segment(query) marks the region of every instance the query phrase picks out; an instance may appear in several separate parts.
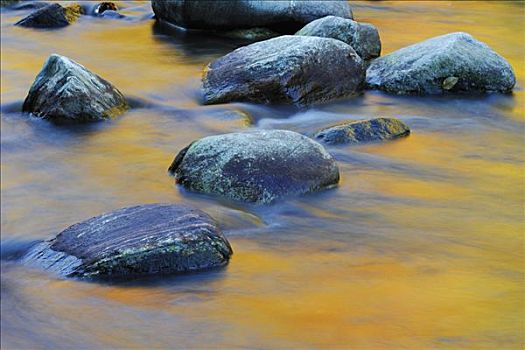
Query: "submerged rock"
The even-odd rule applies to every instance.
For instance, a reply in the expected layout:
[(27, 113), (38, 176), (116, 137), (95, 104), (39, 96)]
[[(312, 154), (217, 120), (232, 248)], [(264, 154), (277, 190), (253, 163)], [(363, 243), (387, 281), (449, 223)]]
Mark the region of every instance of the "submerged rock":
[(47, 60), (31, 87), (23, 105), (23, 112), (29, 112), (38, 117), (58, 122), (83, 122), (107, 119), (115, 117), (127, 109), (128, 105), (122, 93), (108, 82), (79, 64), (63, 56), (52, 54)]
[(344, 42), (350, 45), (360, 57), (366, 60), (380, 56), (381, 44), (379, 34), (377, 29), (374, 25), (367, 23), (359, 23), (350, 19), (347, 19), (334, 16), (328, 16), (314, 21), (308, 24), (295, 34), (298, 35), (323, 37), (336, 39)]
[(152, 7), (157, 19), (169, 22), (178, 26), (190, 29), (225, 30), (259, 27), (267, 27), (283, 33), (293, 33), (306, 24), (316, 19), (331, 15), (352, 19), (352, 11), (347, 1), (295, 1), (291, 0), (273, 1), (247, 0), (226, 1), (222, 0), (217, 1), (201, 0), (152, 0)]
[(360, 87), (364, 79), (365, 70), (363, 61), (350, 46), (338, 40), (326, 38), (299, 36), (282, 36), (253, 44), (238, 49), (210, 63), (205, 70), (203, 78), (204, 104), (223, 103), (233, 101), (249, 101), (263, 103), (290, 103), (301, 105), (326, 101), (355, 93)]
[(332, 126), (321, 130), (315, 134), (315, 138), (325, 143), (330, 144), (359, 143), (371, 142), (389, 140), (409, 135), (410, 131), (409, 127), (400, 120), (393, 118), (377, 118), (368, 120), (360, 120)]
[(178, 153), (169, 169), (170, 174), (176, 175), (176, 182), (193, 191), (219, 195), (234, 200), (262, 203), (269, 203), (280, 198), (317, 191), (337, 184), (339, 180), (339, 171), (335, 161), (320, 144), (296, 132), (281, 130), (265, 130), (252, 132), (234, 133), (206, 137), (194, 142)]
[(516, 80), (512, 68), (508, 62), (484, 43), (478, 41), (467, 33), (457, 32), (436, 37), (401, 49), (372, 61), (367, 71), (366, 80), (368, 87), (372, 89), (378, 89), (397, 94), (441, 94), (447, 91), (458, 93), (471, 92), (509, 92), (513, 89)]
[(83, 221), (64, 230), (53, 239), (42, 243), (32, 248), (21, 261), (27, 264), (39, 266), (65, 277), (127, 277), (185, 272), (206, 269), (226, 265), (232, 253), (231, 247), (212, 218), (202, 211), (181, 205), (159, 204), (149, 204), (120, 209)]
[(41, 28), (57, 28), (64, 27), (76, 21), (82, 13), (80, 5), (75, 4), (63, 7), (60, 4), (54, 3), (39, 9), (33, 12), (26, 17), (15, 23), (15, 25), (26, 27)]

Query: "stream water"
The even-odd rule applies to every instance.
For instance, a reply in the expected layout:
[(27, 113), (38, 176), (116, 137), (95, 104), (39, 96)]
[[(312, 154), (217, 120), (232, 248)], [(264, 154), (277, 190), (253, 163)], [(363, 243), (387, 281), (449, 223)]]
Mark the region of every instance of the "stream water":
[[(129, 21), (83, 17), (75, 24), (61, 30), (33, 30), (12, 25), (31, 10), (1, 12), (1, 226), (2, 238), (1, 285), (1, 349), (183, 348), (210, 349), (521, 349), (524, 343), (524, 119), (525, 53), (524, 4), (519, 2), (405, 1), (352, 2), (356, 20), (375, 24), (380, 31), (384, 54), (427, 38), (454, 31), (467, 31), (503, 55), (514, 68), (518, 82), (513, 95), (422, 97), (400, 97), (374, 92), (300, 110), (289, 107), (237, 103), (202, 107), (199, 89), (201, 71), (206, 64), (247, 42), (161, 29), (150, 19), (137, 19), (151, 13), (150, 2), (119, 2), (123, 14), (137, 17)], [(258, 128), (282, 128), (310, 135), (319, 128), (341, 120), (395, 116), (410, 125), (413, 134), (397, 141), (357, 146), (327, 147), (339, 163), (342, 178), (338, 188), (266, 206), (245, 205), (183, 191), (166, 172), (175, 154), (194, 139), (209, 135)], [(227, 268), (182, 276), (104, 284), (61, 279), (40, 270), (21, 265), (15, 258), (34, 242), (52, 237), (69, 225), (104, 212), (130, 205), (156, 202), (185, 203), (199, 207), (219, 220), (235, 252)], [(137, 105), (115, 121), (81, 126), (59, 127), (17, 112), (43, 62), (52, 52), (68, 56), (113, 83)]]

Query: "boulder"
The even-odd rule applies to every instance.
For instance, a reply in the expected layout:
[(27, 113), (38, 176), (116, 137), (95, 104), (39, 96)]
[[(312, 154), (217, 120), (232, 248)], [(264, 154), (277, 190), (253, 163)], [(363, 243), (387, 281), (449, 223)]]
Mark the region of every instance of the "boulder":
[(350, 46), (338, 40), (326, 38), (299, 36), (282, 36), (255, 43), (238, 49), (210, 63), (205, 70), (203, 78), (204, 104), (223, 103), (233, 101), (249, 101), (261, 103), (290, 103), (298, 105), (306, 105), (318, 102), (323, 102), (355, 93), (361, 86), (364, 79), (365, 69), (363, 61)]
[(38, 28), (57, 28), (64, 27), (76, 21), (82, 13), (80, 5), (75, 4), (63, 7), (60, 4), (54, 3), (36, 10), (24, 18), (14, 24), (18, 26)]
[(234, 200), (267, 204), (284, 197), (312, 192), (336, 185), (339, 180), (339, 172), (336, 162), (319, 143), (295, 132), (282, 130), (265, 130), (259, 131), (226, 134), (206, 137), (194, 142), (179, 152), (168, 170), (171, 175), (175, 175), (176, 182), (193, 191), (219, 195)]
[(323, 37), (337, 39), (350, 45), (363, 60), (368, 60), (379, 56), (381, 51), (381, 44), (379, 34), (377, 29), (374, 25), (367, 23), (359, 23), (350, 19), (333, 16), (328, 16), (309, 23), (295, 34), (297, 35)]
[(352, 19), (352, 12), (348, 1), (295, 1), (291, 0), (273, 1), (249, 0), (238, 0), (234, 1), (226, 0), (211, 1), (207, 0), (152, 0), (152, 7), (157, 19), (182, 27), (190, 29), (225, 30), (259, 27), (267, 27), (283, 33), (292, 34), (306, 24), (316, 19), (331, 15)]
[(513, 88), (516, 81), (514, 73), (509, 63), (502, 57), (485, 44), (475, 39), (467, 33), (457, 32), (435, 37), (401, 49), (372, 61), (366, 72), (366, 82), (369, 88), (383, 90), (390, 93), (399, 94), (442, 94), (447, 92), (456, 93), (510, 92)]
[(120, 209), (83, 221), (64, 230), (53, 239), (36, 245), (21, 260), (28, 265), (38, 266), (64, 277), (95, 278), (116, 278), (188, 272), (222, 266), (227, 264), (232, 253), (230, 245), (212, 218), (202, 211), (181, 205), (161, 204), (149, 204)]
[(350, 143), (354, 144), (359, 143), (374, 142), (393, 139), (409, 135), (410, 131), (409, 127), (400, 120), (393, 118), (374, 118), (376, 119), (354, 121), (331, 126), (321, 130), (315, 134), (315, 138), (319, 141), (329, 144), (341, 144)]
[(47, 60), (31, 87), (23, 105), (23, 111), (31, 113), (35, 116), (57, 122), (83, 122), (107, 119), (115, 117), (127, 109), (128, 105), (122, 93), (108, 82), (91, 72), (81, 65), (66, 57), (55, 54), (52, 54)]

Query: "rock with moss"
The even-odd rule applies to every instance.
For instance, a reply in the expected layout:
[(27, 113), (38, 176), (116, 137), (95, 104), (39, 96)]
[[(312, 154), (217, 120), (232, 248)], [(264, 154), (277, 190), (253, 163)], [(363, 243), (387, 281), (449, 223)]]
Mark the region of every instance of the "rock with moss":
[(309, 23), (295, 34), (298, 35), (323, 37), (336, 39), (344, 42), (350, 45), (362, 59), (367, 60), (380, 56), (381, 44), (379, 34), (377, 29), (374, 25), (367, 23), (359, 23), (350, 19), (333, 16), (328, 16)]
[(80, 5), (74, 4), (64, 7), (59, 4), (55, 3), (36, 10), (24, 18), (14, 24), (18, 26), (37, 28), (58, 28), (67, 26), (76, 21), (82, 13), (82, 9)]
[(364, 79), (365, 69), (363, 61), (350, 46), (338, 40), (326, 38), (299, 36), (282, 36), (255, 43), (238, 49), (210, 63), (207, 67), (203, 76), (204, 104), (224, 103), (234, 101), (250, 101), (260, 103), (283, 103), (301, 105), (323, 102), (350, 95), (359, 90)]
[(36, 245), (21, 260), (28, 265), (38, 266), (64, 277), (95, 278), (121, 278), (163, 274), (181, 273), (223, 266), (227, 264), (232, 254), (231, 246), (213, 219), (204, 212), (187, 206), (167, 204), (149, 204), (120, 209), (92, 218), (74, 225), (59, 233), (55, 238)]
[(218, 195), (233, 200), (266, 204), (285, 197), (299, 195), (317, 191), (336, 185), (339, 180), (339, 172), (336, 162), (319, 143), (295, 132), (282, 130), (265, 130), (239, 133), (233, 133), (206, 137), (195, 142), (179, 152), (169, 169), (169, 173), (176, 177), (176, 182), (193, 191)]
[(471, 93), (500, 92), (507, 93), (513, 90), (516, 80), (511, 64), (485, 44), (477, 40), (467, 33), (457, 32), (435, 37), (401, 49), (372, 61), (366, 72), (366, 82), (369, 88), (383, 90), (390, 93), (399, 94), (416, 94)]
[(66, 57), (55, 54), (52, 54), (47, 60), (31, 87), (23, 105), (23, 111), (28, 112), (37, 117), (60, 123), (67, 122), (85, 122), (109, 119), (117, 116), (128, 108), (128, 104), (122, 93), (106, 80), (91, 72), (81, 65)]
[(321, 142), (328, 144), (352, 144), (390, 140), (409, 135), (410, 131), (409, 127), (400, 120), (393, 118), (376, 118), (374, 119), (353, 121), (331, 126), (321, 130), (315, 134), (315, 138)]
[(283, 0), (279, 1), (243, 0), (228, 1), (224, 0), (215, 1), (203, 0), (152, 0), (152, 7), (157, 19), (182, 27), (190, 29), (223, 30), (228, 30), (259, 27), (266, 27), (287, 34), (293, 33), (306, 24), (316, 19), (331, 15), (347, 18), (352, 18), (352, 12), (348, 1), (318, 1), (314, 0), (304, 1)]
[(20, 0), (0, 0), (0, 8), (8, 7), (12, 7), (14, 5), (18, 4)]

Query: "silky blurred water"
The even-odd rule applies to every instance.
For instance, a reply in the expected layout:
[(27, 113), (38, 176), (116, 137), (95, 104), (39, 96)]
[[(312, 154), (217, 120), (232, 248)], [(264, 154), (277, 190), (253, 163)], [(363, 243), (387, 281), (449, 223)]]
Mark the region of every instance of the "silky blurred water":
[[(522, 349), (524, 342), (524, 166), (525, 4), (518, 2), (381, 1), (352, 3), (356, 20), (374, 23), (379, 28), (384, 53), (446, 32), (465, 31), (490, 45), (513, 65), (519, 83), (512, 95), (425, 97), (399, 97), (373, 92), (306, 109), (238, 103), (201, 107), (199, 87), (202, 68), (210, 61), (247, 42), (160, 29), (153, 20), (139, 19), (151, 13), (150, 2), (119, 2), (129, 21), (82, 17), (77, 23), (61, 30), (34, 30), (11, 25), (30, 11), (3, 11), (1, 15), (1, 230), (2, 234), (1, 289), (1, 347), (7, 349), (168, 348), (190, 349)], [(49, 238), (75, 222), (124, 206), (150, 202), (187, 203), (203, 209), (220, 222), (235, 252), (228, 268), (183, 276), (106, 284), (66, 280), (20, 265), (15, 259), (33, 242)], [(394, 142), (356, 146), (327, 147), (338, 161), (342, 179), (338, 188), (266, 206), (245, 205), (183, 191), (166, 172), (177, 151), (202, 136), (260, 128), (282, 128), (310, 135), (319, 128), (339, 121), (380, 116), (397, 117), (412, 127), (411, 136)], [(43, 62), (52, 52), (68, 56), (110, 81), (134, 101), (135, 108), (114, 121), (92, 125), (59, 127), (17, 112)]]

